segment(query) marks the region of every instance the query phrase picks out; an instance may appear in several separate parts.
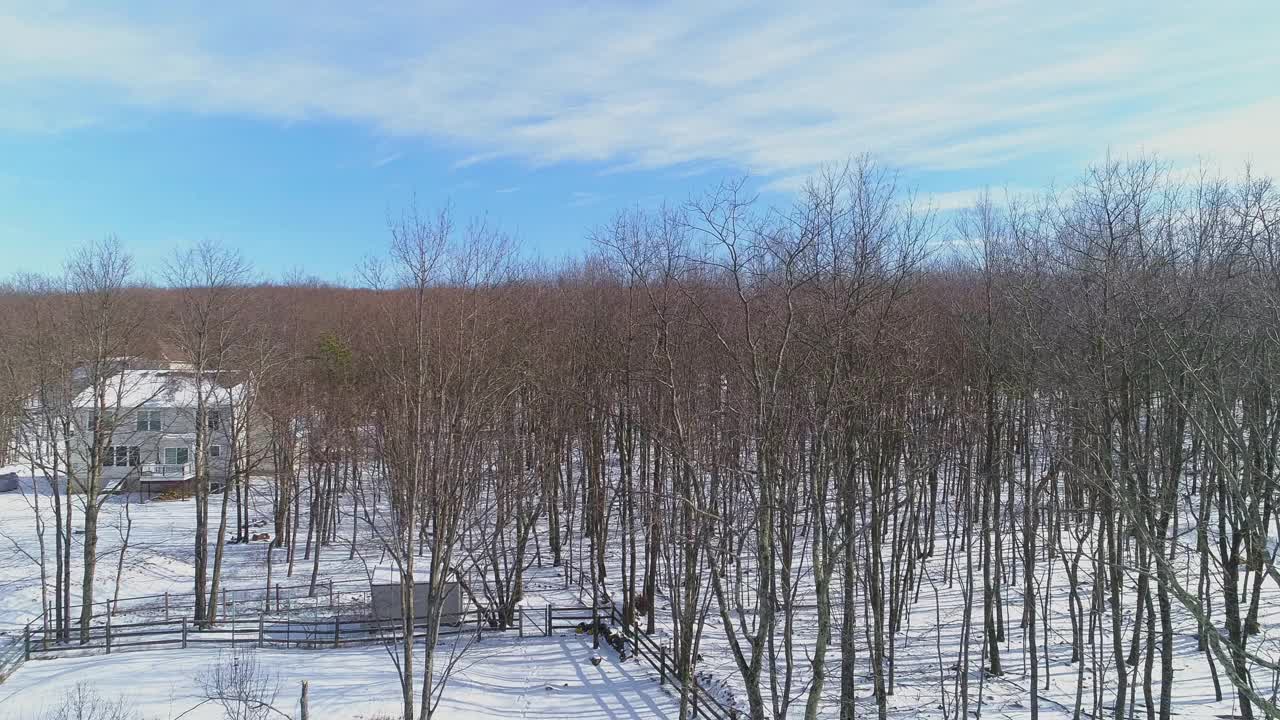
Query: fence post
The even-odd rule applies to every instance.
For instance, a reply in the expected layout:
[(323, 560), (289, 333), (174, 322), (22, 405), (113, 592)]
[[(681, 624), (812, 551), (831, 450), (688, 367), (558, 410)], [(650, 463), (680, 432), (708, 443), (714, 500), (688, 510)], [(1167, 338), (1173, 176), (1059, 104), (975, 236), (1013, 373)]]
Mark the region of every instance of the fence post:
[(188, 632), (187, 621), (186, 617), (182, 617), (182, 622), (181, 634), (182, 640), (182, 648), (187, 650), (188, 643), (187, 636)]
[(275, 590), (275, 596), (276, 612), (280, 612), (281, 603), (280, 596), (280, 587), (279, 583), (276, 583)]
[(261, 648), (264, 646), (264, 617), (261, 613), (259, 617), (258, 630), (258, 647)]
[(592, 615), (591, 619), (592, 625), (592, 635), (593, 649), (599, 649), (599, 625), (600, 625), (597, 599), (593, 593), (592, 602)]
[(332, 578), (329, 578), (328, 583), (328, 597), (329, 607), (331, 610), (334, 606), (333, 581)]
[(524, 614), (523, 609), (517, 607), (517, 614), (518, 636), (522, 639), (524, 636), (523, 619)]
[(30, 661), (31, 657), (31, 628), (29, 623), (24, 629), (24, 653), (25, 651), (24, 661)]
[(224, 618), (228, 615), (228, 611), (227, 592), (225, 586), (222, 590), (222, 614)]
[(552, 635), (552, 608), (550, 604), (546, 605), (545, 618), (545, 635), (549, 637)]
[(664, 685), (666, 680), (667, 650), (665, 644), (660, 647), (660, 660), (659, 665), (660, 685)]
[(105, 636), (106, 654), (111, 654), (111, 641), (112, 637), (111, 632), (111, 615), (108, 613), (105, 631)]
[(334, 622), (335, 622), (334, 631), (334, 647), (337, 648), (339, 647), (340, 639), (340, 615), (335, 615)]

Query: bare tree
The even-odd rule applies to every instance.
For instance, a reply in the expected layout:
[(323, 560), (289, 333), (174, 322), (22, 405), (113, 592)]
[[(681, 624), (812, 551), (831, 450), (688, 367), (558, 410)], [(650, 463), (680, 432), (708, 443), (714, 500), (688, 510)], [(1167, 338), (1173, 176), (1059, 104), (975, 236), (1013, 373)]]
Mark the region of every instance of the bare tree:
[(253, 651), (234, 650), (228, 653), (220, 653), (219, 658), (201, 671), (196, 679), (201, 687), (204, 701), (215, 703), (223, 708), (226, 720), (265, 720), (272, 717), (291, 717), (275, 706), (280, 688), (280, 681), (278, 675), (260, 662)]
[(245, 303), (243, 288), (249, 278), (249, 267), (239, 254), (207, 241), (176, 254), (166, 267), (166, 279), (178, 294), (179, 300), (169, 323), (169, 339), (182, 354), (182, 361), (189, 364), (195, 399), (194, 415), (195, 441), (193, 464), (196, 513), (194, 593), (196, 597), (195, 621), (203, 626), (216, 622), (217, 608), (216, 596), (226, 532), (226, 492), (224, 487), (222, 509), (216, 535), (214, 563), (211, 577), (209, 565), (209, 517), (211, 493), (208, 456), (211, 432), (222, 431), (221, 419), (211, 412), (215, 396), (225, 401), (229, 390), (222, 375), (236, 368), (227, 367), (247, 331), (240, 319)]

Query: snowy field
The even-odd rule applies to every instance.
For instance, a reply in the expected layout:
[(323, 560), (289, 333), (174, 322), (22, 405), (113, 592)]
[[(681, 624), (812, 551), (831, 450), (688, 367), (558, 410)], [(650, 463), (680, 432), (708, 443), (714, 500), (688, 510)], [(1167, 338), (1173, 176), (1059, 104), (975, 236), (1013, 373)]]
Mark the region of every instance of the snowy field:
[[(440, 707), (441, 717), (469, 720), (495, 718), (614, 718), (624, 720), (673, 717), (677, 712), (677, 702), (634, 662), (619, 662), (616, 655), (601, 653), (605, 660), (597, 667), (589, 661), (593, 653), (588, 636), (532, 637), (521, 639), (508, 636), (473, 645), (450, 683)], [(30, 662), (0, 688), (0, 718), (34, 718), (51, 708), (79, 682), (90, 681), (105, 698), (122, 697), (145, 719), (174, 717), (200, 703), (200, 689), (192, 680), (220, 658), (217, 650), (165, 650)], [(312, 718), (365, 720), (399, 713), (399, 679), (383, 647), (363, 647), (321, 651), (255, 650), (258, 663), (277, 674), (279, 689), (276, 705), (293, 715), (301, 682), (307, 679)], [(208, 703), (183, 716), (195, 720), (217, 720), (223, 717), (222, 707)]]
[[(447, 717), (641, 718), (674, 716), (676, 706), (645, 663), (622, 661), (605, 645), (599, 652), (606, 662), (592, 667), (589, 637), (518, 638), (511, 632), (474, 645), (446, 692)], [(0, 688), (0, 718), (31, 716), (78, 681), (94, 682), (105, 696), (126, 694), (147, 716), (165, 718), (185, 710), (195, 691), (192, 675), (216, 659), (217, 652), (168, 650), (30, 662)], [(895, 644), (890, 712), (893, 717), (938, 717), (955, 712), (955, 674), (965, 594), (957, 573), (946, 573), (940, 552), (927, 564)], [(259, 658), (277, 671), (286, 694), (303, 679), (312, 681), (312, 706), (323, 718), (368, 718), (397, 711), (399, 694), (394, 665), (383, 648), (367, 647), (320, 651), (263, 649)], [(191, 501), (133, 502), (130, 547), (119, 580), (119, 596), (190, 593), (194, 507)], [(1041, 562), (1035, 581), (1047, 597), (1048, 637), (1041, 636), (1041, 718), (1070, 718), (1078, 686), (1088, 713), (1095, 695), (1106, 706), (1114, 688), (1094, 686), (1094, 656), (1083, 664), (1070, 662), (1071, 625), (1064, 555), (1055, 563)], [(20, 492), (0, 494), (0, 632), (15, 633), (40, 612), (39, 576), (32, 506), (37, 491), (28, 479)], [(1005, 675), (991, 677), (980, 670), (979, 647), (971, 646), (970, 709), (988, 717), (1029, 718), (1028, 658), (1019, 622), (1021, 583), (1005, 584), (1006, 636), (1001, 652)], [(1174, 710), (1181, 719), (1235, 716), (1235, 694), (1221, 667), (1217, 668), (1224, 698), (1215, 702), (1212, 673), (1204, 654), (1196, 649), (1195, 624), (1177, 605)], [(744, 694), (713, 602), (705, 620), (698, 670), (716, 695), (729, 706), (745, 707)], [(547, 604), (577, 604), (584, 598), (577, 576), (566, 582), (564, 568), (551, 567), (545, 536), (531, 552), (524, 605), (535, 613)], [(787, 717), (801, 717), (810, 680), (809, 659), (817, 633), (812, 611), (800, 610), (789, 638), (780, 627), (776, 645), (781, 653), (788, 639), (795, 661)], [(378, 550), (365, 534), (353, 555), (348, 540), (322, 549), (319, 581), (357, 582), (379, 561)], [(115, 591), (123, 499), (113, 498), (103, 511), (97, 591), (99, 601)], [(227, 545), (225, 584), (228, 588), (263, 587), (267, 544)], [(1280, 603), (1269, 587), (1262, 604), (1262, 632), (1250, 640), (1250, 650), (1263, 657), (1280, 657)], [(824, 664), (827, 680), (819, 717), (836, 717), (840, 660), (837, 638)], [(273, 583), (305, 584), (312, 567), (300, 544), (292, 578), (283, 551), (273, 553)], [(864, 645), (857, 648), (859, 715), (874, 717), (875, 705)], [(670, 641), (670, 603), (660, 596), (656, 615), (659, 643)], [(1115, 682), (1109, 649), (1101, 643), (1092, 650), (1105, 683)], [(608, 581), (618, 597), (619, 546), (607, 551)], [(1079, 593), (1087, 604), (1092, 587), (1092, 562), (1081, 564)], [(1131, 600), (1121, 623), (1130, 636), (1134, 620)], [(1141, 688), (1134, 695), (1136, 717), (1146, 715)], [(810, 590), (797, 596), (801, 605), (813, 602)], [(51, 521), (47, 495), (40, 497), (42, 510)], [(76, 546), (74, 579), (79, 580), (79, 550)], [(1137, 581), (1137, 573), (1127, 569), (1127, 585)], [(1266, 677), (1262, 690), (1270, 694), (1272, 678)], [(350, 533), (349, 515), (340, 532)], [(124, 678), (147, 678), (142, 684)]]
[[(677, 701), (659, 687), (657, 676), (646, 663), (632, 658), (622, 663), (607, 645), (593, 652), (590, 636), (519, 637), (514, 631), (488, 637), (467, 649), (445, 692), (443, 718), (663, 718), (677, 714)], [(39, 717), (79, 682), (87, 682), (105, 699), (124, 697), (147, 718), (172, 718), (197, 703), (198, 687), (193, 677), (219, 658), (216, 649), (158, 650), (31, 661), (0, 686), (0, 719)], [(278, 672), (283, 695), (295, 692), (302, 679), (310, 681), (312, 717), (364, 719), (398, 713), (400, 692), (394, 663), (382, 646), (316, 651), (267, 649), (257, 651), (259, 662)], [(119, 598), (172, 593), (175, 597), (191, 593), (193, 501), (142, 501), (134, 498), (129, 507), (132, 528), (119, 582)], [(19, 492), (0, 493), (0, 637), (0, 644), (19, 638), (23, 626), (40, 614), (39, 546), (33, 520), (37, 493), (47, 528), (49, 563), (52, 568), (53, 540), (51, 498), (42, 485), (24, 477)], [(125, 499), (112, 497), (102, 512), (95, 593), (99, 602), (115, 593)], [(353, 559), (349, 544), (322, 549), (319, 580), (358, 585), (379, 558), (375, 547), (360, 545)], [(267, 544), (227, 545), (223, 580), (227, 588), (260, 588), (264, 582)], [(578, 594), (549, 563), (541, 572), (534, 568), (527, 584), (529, 615), (540, 620), (546, 603), (577, 604)], [(302, 585), (308, 582), (313, 562), (303, 560), (300, 542), (292, 578), (283, 551), (273, 552), (273, 584)], [(79, 535), (73, 550), (73, 603), (78, 603), (80, 555)], [(222, 709), (210, 706), (191, 712), (184, 718), (220, 718)], [(590, 663), (593, 654), (604, 660), (598, 667)]]
[[(132, 522), (128, 550), (119, 579), (119, 598), (169, 593), (191, 594), (194, 571), (193, 529), (195, 521), (195, 505), (193, 500), (163, 501), (144, 501), (134, 497), (128, 507)], [(33, 511), (36, 493), (47, 525), (45, 541), (50, 574), (53, 568), (54, 546), (53, 513), (48, 504), (52, 501), (43, 480), (35, 483), (24, 476), (19, 492), (0, 493), (0, 633), (16, 632), (41, 613), (39, 554)], [(116, 587), (119, 556), (125, 526), (123, 498), (110, 498), (104, 506), (99, 521), (98, 566), (95, 582), (95, 602), (111, 599)], [(260, 542), (240, 545), (228, 544), (225, 551), (223, 585), (229, 589), (263, 586), (268, 543)], [(320, 578), (345, 580), (365, 577), (362, 558), (349, 559), (349, 548), (324, 547), (321, 554)], [(273, 584), (302, 585), (310, 579), (311, 561), (301, 562), (301, 547), (293, 575), (289, 576), (284, 552), (273, 552)], [(73, 572), (72, 605), (79, 605), (82, 549), (78, 532), (73, 538)], [(81, 513), (75, 510), (76, 527), (80, 527)], [(217, 494), (212, 501), (215, 507), (222, 501)]]

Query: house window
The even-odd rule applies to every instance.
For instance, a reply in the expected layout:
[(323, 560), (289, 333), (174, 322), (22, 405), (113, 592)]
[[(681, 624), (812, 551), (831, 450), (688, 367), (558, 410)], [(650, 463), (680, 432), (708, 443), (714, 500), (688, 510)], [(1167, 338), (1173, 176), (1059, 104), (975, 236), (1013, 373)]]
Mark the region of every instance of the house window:
[(164, 464), (169, 465), (185, 465), (188, 461), (188, 448), (184, 447), (167, 447), (163, 449), (164, 457)]
[(103, 463), (103, 467), (137, 467), (140, 463), (140, 446), (109, 446), (105, 448)]
[(209, 430), (218, 430), (221, 426), (221, 413), (217, 410), (210, 410), (206, 412), (207, 426)]
[(209, 457), (214, 458), (220, 457), (222, 453), (222, 449), (220, 445), (209, 445)]
[(157, 410), (141, 410), (137, 411), (136, 431), (161, 431), (161, 411)]

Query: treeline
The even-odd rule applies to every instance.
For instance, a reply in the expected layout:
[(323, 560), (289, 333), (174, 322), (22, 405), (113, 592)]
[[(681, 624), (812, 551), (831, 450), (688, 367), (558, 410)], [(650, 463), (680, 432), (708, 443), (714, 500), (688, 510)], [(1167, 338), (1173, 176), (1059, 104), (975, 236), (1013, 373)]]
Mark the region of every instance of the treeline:
[[(197, 593), (215, 594), (223, 542), (248, 540), (250, 506), (269, 509), (291, 573), (299, 544), (316, 577), (321, 549), (345, 532), (377, 543), (404, 575), (428, 578), (428, 606), (437, 622), (448, 583), (460, 581), (496, 624), (512, 623), (535, 555), (575, 570), (595, 599), (619, 602), (626, 622), (653, 633), (660, 597), (669, 602), (673, 661), (683, 679), (694, 678), (710, 613), (729, 646), (751, 718), (815, 715), (834, 696), (842, 718), (853, 718), (859, 675), (869, 672), (879, 717), (888, 715), (897, 652), (920, 595), (940, 580), (964, 598), (955, 644), (936, 691), (946, 717), (965, 718), (982, 700), (975, 683), (1003, 673), (1016, 625), (1033, 718), (1055, 664), (1074, 664), (1073, 715), (1171, 717), (1178, 623), (1190, 621), (1218, 693), (1236, 693), (1241, 716), (1277, 715), (1272, 679), (1280, 666), (1253, 641), (1276, 582), (1277, 359), (1280, 340), (1280, 194), (1266, 177), (1175, 176), (1153, 158), (1104, 162), (1067, 189), (1034, 197), (988, 196), (951, 218), (918, 203), (893, 173), (862, 158), (815, 175), (788, 207), (765, 207), (735, 182), (676, 207), (625, 211), (591, 233), (593, 248), (580, 263), (530, 267), (506, 235), (480, 221), (458, 228), (449, 212), (394, 217), (389, 256), (365, 269), (366, 289), (255, 285), (239, 256), (207, 243), (175, 258), (166, 289), (132, 285), (121, 247), (98, 243), (75, 257), (63, 279), (21, 278), (0, 297), (3, 430), (16, 447), (34, 394), (54, 408), (73, 367), (106, 375), (110, 359), (172, 344), (200, 368), (252, 372), (256, 393), (240, 415), (255, 428), (220, 499), (197, 483)], [(405, 719), (430, 715), (444, 686), (432, 641), (420, 669), (409, 638), (399, 654)], [(96, 512), (97, 495), (57, 497), (55, 605), (70, 587), (70, 514)], [(86, 529), (83, 587), (91, 593), (90, 539)], [(683, 683), (681, 717), (689, 715), (690, 683)], [(403, 584), (403, 608), (413, 608), (413, 584)], [(215, 622), (216, 602), (199, 611)]]

